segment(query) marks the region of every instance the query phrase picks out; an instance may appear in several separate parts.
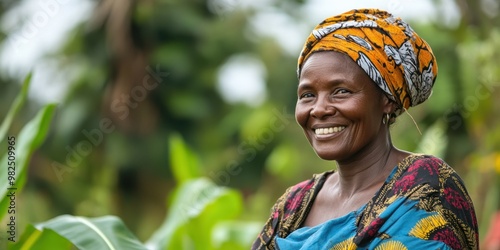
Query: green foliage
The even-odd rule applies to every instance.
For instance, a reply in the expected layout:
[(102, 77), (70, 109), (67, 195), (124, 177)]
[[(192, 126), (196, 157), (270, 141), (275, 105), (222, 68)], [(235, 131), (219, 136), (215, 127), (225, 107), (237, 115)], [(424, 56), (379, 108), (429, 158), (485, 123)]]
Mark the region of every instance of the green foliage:
[(455, 116), (450, 119), (451, 126), (467, 128), (471, 150), (463, 157), (468, 171), (466, 177), (468, 186), (474, 200), (475, 208), (477, 212), (480, 229), (480, 235), (486, 235), (493, 214), (500, 209), (500, 129), (498, 125), (500, 121), (500, 116), (498, 115), (500, 78), (500, 68), (496, 65), (500, 64), (500, 54), (497, 48), (500, 46), (500, 33), (498, 29), (492, 29), (483, 33), (481, 39), (477, 37), (475, 31), (469, 30), (470, 34), (468, 39), (459, 45), (457, 49), (460, 65), (460, 75), (462, 82), (463, 95), (457, 106), (461, 111), (459, 119)]
[[(49, 104), (42, 109), (20, 132), (19, 136), (9, 136), (8, 151), (4, 154), (0, 160), (0, 164), (6, 168), (9, 166), (8, 171), (0, 171), (0, 198), (0, 218), (2, 218), (8, 210), (11, 197), (6, 195), (13, 191), (8, 188), (15, 188), (14, 193), (19, 193), (22, 189), (26, 181), (26, 170), (29, 164), (31, 156), (36, 149), (42, 144), (47, 134), (53, 114), (55, 108), (55, 104)], [(23, 84), (22, 90), (16, 99), (2, 125), (0, 141), (3, 141), (14, 117), (19, 111), (25, 102), (28, 89), (31, 78), (31, 74), (29, 74)], [(14, 163), (12, 165), (7, 163)]]
[[(100, 249), (146, 249), (146, 245), (151, 249), (244, 249), (252, 241), (248, 236), (256, 233), (261, 224), (257, 227), (256, 223), (220, 223), (237, 217), (242, 209), (242, 200), (240, 195), (237, 191), (215, 185), (210, 181), (204, 178), (193, 178), (182, 182), (175, 192), (172, 201), (169, 205), (170, 211), (164, 223), (154, 234), (145, 246), (130, 232), (119, 218), (112, 216), (96, 218), (89, 218), (66, 215), (60, 216), (35, 226), (28, 226), (20, 241), (10, 249), (42, 249), (48, 245), (53, 249), (72, 249), (73, 245), (83, 250)], [(172, 152), (194, 156), (179, 136), (171, 138)], [(175, 161), (174, 168), (182, 169), (187, 164), (193, 164), (181, 158)], [(192, 168), (198, 168), (198, 165), (191, 165)]]
[(14, 118), (21, 109), (25, 102), (27, 98), (29, 87), (31, 82), (32, 74), (33, 73), (29, 73), (26, 77), (23, 83), (21, 92), (18, 95), (14, 101), (11, 108), (10, 109), (3, 121), (0, 127), (0, 142), (2, 142), (5, 138), (9, 128), (13, 122)]
[[(193, 174), (189, 179), (184, 177), (188, 174), (182, 175), (176, 174), (180, 184), (173, 193), (169, 208), (169, 213), (161, 226), (146, 243), (149, 248), (156, 249), (220, 249), (227, 244), (239, 245), (244, 250), (248, 243), (246, 238), (241, 237), (241, 232), (254, 232), (251, 227), (247, 230), (240, 230), (240, 234), (233, 234), (235, 228), (229, 227), (217, 226), (222, 222), (234, 219), (241, 213), (243, 206), (243, 201), (239, 192), (225, 187), (218, 186), (206, 178), (194, 178)], [(188, 168), (190, 173), (200, 171), (201, 166), (192, 160), (197, 157), (187, 146), (179, 135), (175, 135), (170, 138), (171, 155), (172, 159), (171, 169), (175, 173), (183, 173)], [(247, 223), (240, 222), (244, 227)]]
[[(109, 250), (129, 249), (134, 250), (144, 250), (146, 249), (130, 232), (119, 218), (112, 216), (107, 216), (93, 219), (68, 215), (62, 215), (43, 223), (37, 224), (35, 227), (29, 226), (22, 238), (12, 249), (42, 249), (48, 245), (52, 249), (62, 250), (65, 249), (74, 249), (73, 245), (82, 250), (98, 249)], [(68, 245), (68, 241), (72, 243)]]
[(185, 183), (180, 186), (175, 193), (173, 200), (169, 207), (170, 211), (165, 221), (158, 231), (157, 231), (146, 244), (154, 249), (217, 249), (212, 246), (211, 237), (213, 229), (217, 222), (233, 219), (241, 212), (242, 206), (242, 201), (239, 193), (235, 191), (215, 185), (207, 179), (196, 179)]
[(176, 134), (171, 136), (169, 141), (170, 151), (170, 163), (175, 179), (179, 182), (183, 182), (200, 176), (200, 168), (199, 168), (197, 156), (192, 153), (187, 147), (187, 146), (183, 141), (180, 135)]
[[(248, 232), (253, 232), (255, 226), (240, 223), (242, 227), (237, 230), (233, 224), (225, 224), (213, 229), (220, 222), (236, 218), (242, 210), (243, 202), (239, 192), (223, 187), (219, 187), (206, 178), (196, 178), (200, 169), (194, 153), (189, 150), (187, 146), (179, 135), (175, 135), (170, 138), (170, 154), (172, 162), (172, 169), (180, 184), (174, 193), (167, 218), (163, 224), (147, 243), (149, 249), (227, 249), (228, 244), (233, 249), (244, 248), (248, 242), (248, 238), (243, 236)], [(62, 215), (45, 222), (34, 225), (28, 225), (20, 239), (16, 244), (9, 244), (9, 249), (17, 250), (26, 249), (72, 249), (76, 247), (83, 250), (106, 249), (112, 250), (125, 249), (148, 249), (128, 229), (119, 217), (107, 216), (96, 218), (90, 218), (68, 215)], [(15, 179), (11, 184), (8, 179), (6, 170), (0, 172), (2, 191), (2, 198), (0, 202), (2, 214), (6, 213), (10, 198), (6, 194), (8, 186), (17, 186), (16, 192), (20, 192), (25, 181), (28, 163), (34, 150), (40, 146), (46, 136), (55, 106), (51, 104), (43, 108), (34, 119), (23, 128), (19, 136), (18, 145), (15, 152), (18, 156)], [(23, 89), (12, 108), (16, 110), (8, 114), (15, 114), (19, 109), (28, 90)], [(3, 166), (7, 165), (8, 153), (1, 160)], [(28, 86), (30, 77), (28, 79), (23, 86)]]
[[(15, 180), (12, 184), (8, 180), (7, 171), (1, 171), (0, 174), (1, 182), (0, 186), (1, 190), (0, 193), (1, 197), (0, 204), (0, 217), (3, 217), (9, 205), (10, 200), (7, 194), (9, 192), (8, 187), (13, 186), (17, 188), (16, 192), (20, 192), (26, 181), (26, 173), (30, 158), (33, 153), (42, 143), (46, 136), (55, 107), (55, 105), (48, 105), (41, 110), (33, 120), (24, 127), (20, 134), (16, 143), (18, 145), (15, 152), (17, 156), (16, 161), (15, 175)], [(8, 154), (5, 154), (0, 162), (3, 166), (7, 166)]]
[(28, 226), (19, 240), (18, 243), (9, 245), (9, 250), (39, 250), (54, 249), (56, 245), (58, 249), (75, 249), (71, 242), (54, 231), (54, 230), (46, 228), (42, 230), (38, 230), (35, 226), (29, 225)]

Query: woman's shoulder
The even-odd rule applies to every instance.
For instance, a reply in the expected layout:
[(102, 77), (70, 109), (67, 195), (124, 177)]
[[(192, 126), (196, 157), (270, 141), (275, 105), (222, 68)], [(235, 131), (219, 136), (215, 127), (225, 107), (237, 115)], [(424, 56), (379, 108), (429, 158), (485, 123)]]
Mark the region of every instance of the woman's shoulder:
[(449, 167), (449, 165), (442, 159), (438, 157), (432, 155), (424, 154), (410, 153), (402, 162), (403, 165), (414, 166), (432, 166), (436, 168), (438, 167), (445, 166)]
[(458, 177), (458, 175), (454, 169), (446, 162), (442, 159), (438, 157), (432, 155), (420, 154), (411, 154), (402, 161), (398, 166), (401, 172), (404, 172), (403, 175), (407, 175), (409, 174), (423, 176), (427, 176), (427, 178), (438, 178), (445, 179), (451, 176), (455, 176)]
[(334, 171), (329, 171), (321, 173), (317, 174), (314, 174), (310, 179), (302, 181), (292, 186), (287, 189), (287, 192), (294, 193), (300, 192), (304, 192), (309, 190), (315, 186), (320, 185), (322, 185), (328, 176), (328, 175), (332, 173)]
[(403, 193), (418, 189), (426, 191), (421, 194), (431, 195), (433, 193), (439, 193), (450, 187), (461, 190), (465, 190), (463, 181), (453, 168), (442, 159), (436, 156), (420, 154), (411, 154), (400, 163), (391, 179), (393, 192), (398, 193)]
[(438, 198), (441, 202), (430, 202), (425, 204), (432, 205), (440, 204), (440, 209), (445, 209), (456, 212), (460, 210), (467, 210), (469, 214), (463, 215), (469, 220), (469, 224), (475, 224), (471, 221), (475, 220), (472, 202), (465, 186), (464, 182), (455, 170), (451, 167), (443, 160), (437, 157), (430, 155), (414, 155), (409, 157), (405, 171), (394, 180), (392, 190), (396, 194), (406, 194), (418, 199), (423, 200)]
[(295, 218), (291, 221), (294, 221), (305, 213), (310, 204), (314, 199), (324, 183), (328, 175), (331, 171), (318, 174), (316, 174), (311, 178), (294, 185), (286, 189), (285, 193), (280, 197), (274, 206), (273, 211), (274, 209), (273, 217), (281, 217), (281, 220), (290, 220), (290, 218)]
[(287, 189), (280, 199), (285, 203), (287, 207), (292, 208), (298, 205), (298, 203), (302, 203), (305, 197), (313, 198), (317, 190), (319, 190), (324, 183), (328, 175), (334, 171), (328, 171), (319, 174), (315, 174), (309, 179), (298, 183), (288, 188)]

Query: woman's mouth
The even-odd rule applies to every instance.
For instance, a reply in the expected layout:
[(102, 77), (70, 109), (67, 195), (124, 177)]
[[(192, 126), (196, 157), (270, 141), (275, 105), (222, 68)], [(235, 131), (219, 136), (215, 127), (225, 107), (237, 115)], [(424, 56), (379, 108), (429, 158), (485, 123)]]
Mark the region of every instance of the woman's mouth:
[(347, 127), (343, 126), (336, 126), (338, 127), (334, 127), (320, 128), (314, 129), (314, 133), (317, 135), (327, 135), (337, 133), (342, 131)]

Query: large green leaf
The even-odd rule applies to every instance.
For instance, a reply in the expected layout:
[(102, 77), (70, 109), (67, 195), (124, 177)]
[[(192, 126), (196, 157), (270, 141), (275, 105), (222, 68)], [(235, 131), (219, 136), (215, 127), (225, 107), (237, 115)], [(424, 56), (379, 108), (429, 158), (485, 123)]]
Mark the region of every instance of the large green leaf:
[[(144, 245), (132, 234), (119, 218), (112, 216), (107, 216), (96, 218), (89, 218), (67, 215), (62, 215), (43, 223), (37, 224), (35, 227), (43, 233), (39, 236), (32, 236), (40, 239), (35, 242), (43, 240), (45, 230), (51, 230), (65, 238), (80, 250), (123, 250), (121, 249), (133, 250), (137, 249), (142, 250), (146, 249)], [(60, 249), (53, 246), (45, 249)]]
[(2, 123), (0, 127), (0, 141), (1, 143), (4, 139), (10, 126), (11, 126), (13, 120), (16, 115), (20, 110), (25, 102), (28, 94), (28, 91), (32, 76), (32, 73), (29, 73), (26, 77), (23, 83), (21, 91), (16, 98), (13, 103)]
[(44, 250), (48, 249), (67, 250), (76, 249), (67, 239), (61, 236), (54, 231), (50, 229), (45, 228), (42, 232), (31, 225), (28, 225), (27, 229), (26, 229), (21, 237), (18, 242), (9, 246), (9, 250)]
[(169, 142), (170, 150), (169, 154), (171, 167), (174, 176), (178, 182), (183, 182), (195, 178), (200, 177), (200, 171), (198, 161), (196, 156), (188, 147), (183, 141), (181, 135), (175, 134), (170, 137)]
[[(11, 151), (15, 153), (15, 173), (9, 176), (16, 178), (11, 182), (8, 178), (8, 171), (0, 171), (0, 218), (2, 218), (7, 211), (10, 205), (11, 199), (7, 194), (14, 192), (15, 193), (14, 197), (18, 195), (24, 185), (26, 178), (26, 170), (32, 154), (42, 143), (44, 141), (50, 125), (55, 107), (55, 104), (49, 104), (42, 109), (38, 113), (29, 123), (24, 126), (19, 135), (15, 140), (8, 140), (11, 141), (15, 141), (14, 149)], [(8, 164), (8, 154), (5, 154), (0, 161), (0, 166), (7, 168)], [(16, 188), (10, 190), (8, 188)]]
[(231, 219), (238, 215), (242, 208), (242, 200), (240, 194), (233, 190), (224, 187), (220, 187), (216, 185), (209, 180), (204, 178), (200, 178), (185, 182), (175, 191), (169, 213), (163, 224), (147, 242), (147, 246), (151, 249), (212, 249), (211, 235), (214, 225), (218, 222)]

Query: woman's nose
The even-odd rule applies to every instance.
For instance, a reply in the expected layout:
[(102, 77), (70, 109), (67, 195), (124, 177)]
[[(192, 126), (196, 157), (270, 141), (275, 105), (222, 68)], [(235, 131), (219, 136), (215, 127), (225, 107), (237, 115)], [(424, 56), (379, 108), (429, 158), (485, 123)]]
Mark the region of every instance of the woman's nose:
[(327, 116), (331, 116), (335, 113), (335, 109), (332, 104), (328, 101), (328, 98), (324, 97), (326, 98), (318, 98), (315, 104), (312, 108), (310, 112), (310, 115), (316, 118), (321, 119)]

